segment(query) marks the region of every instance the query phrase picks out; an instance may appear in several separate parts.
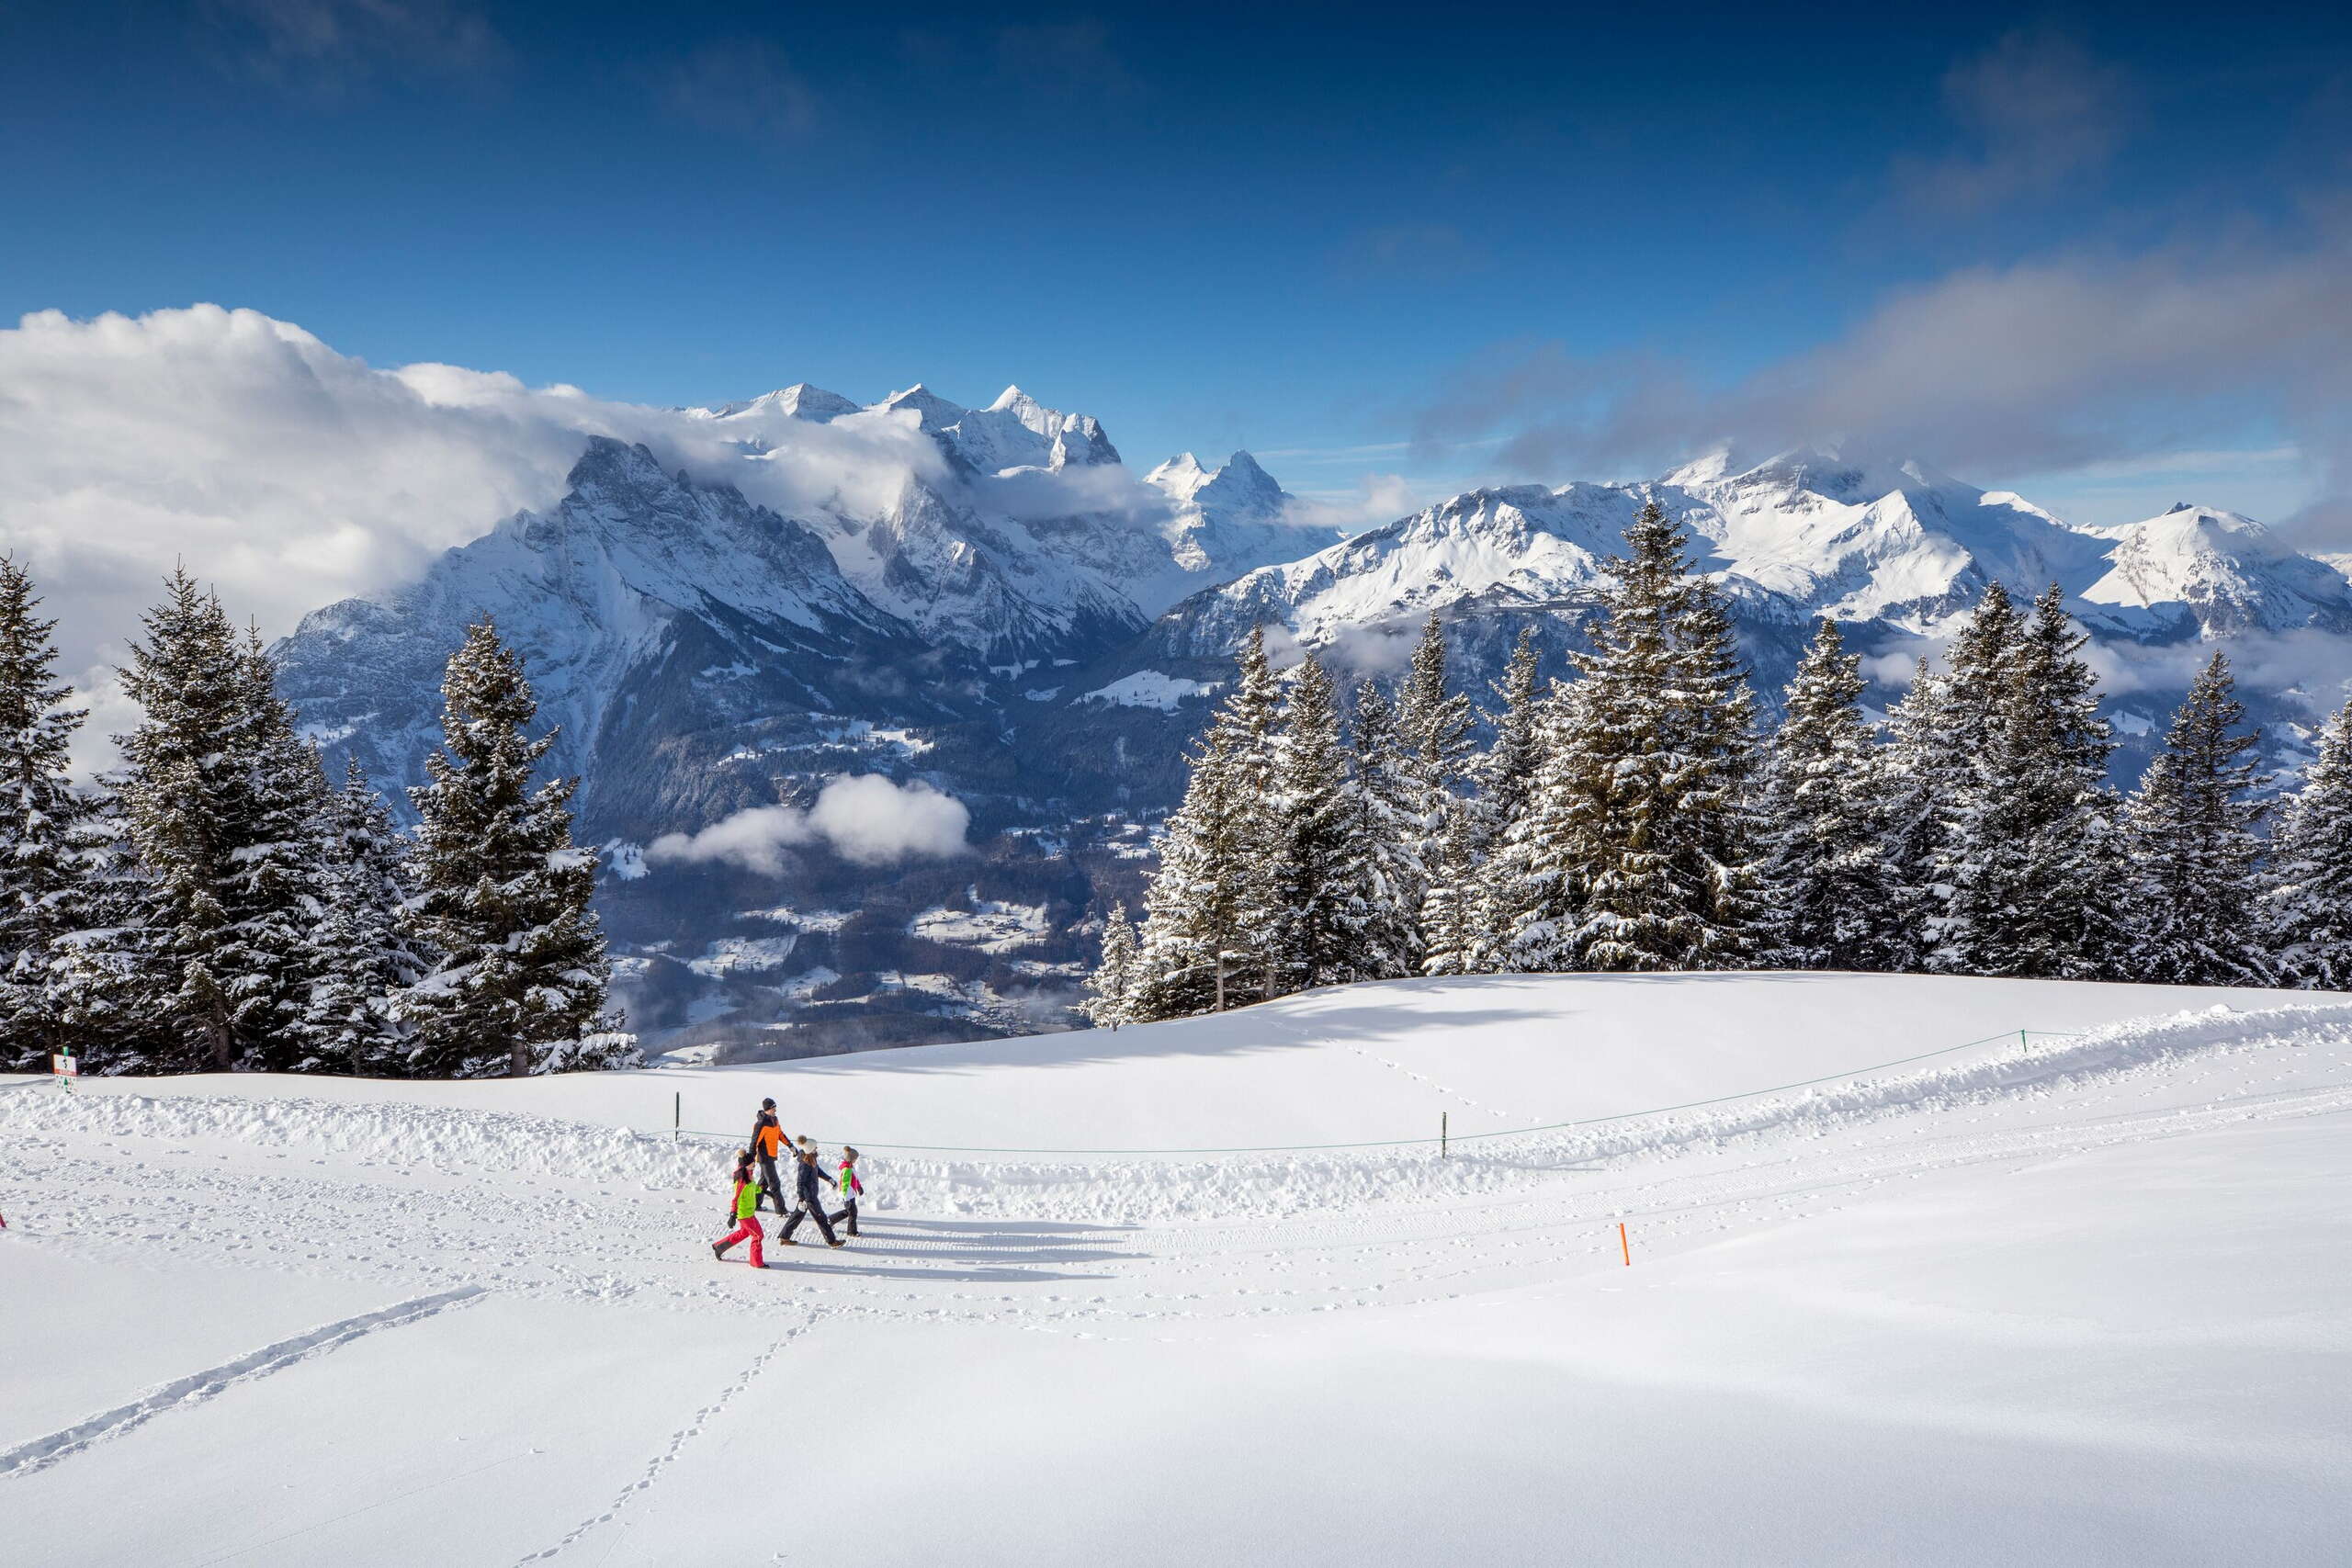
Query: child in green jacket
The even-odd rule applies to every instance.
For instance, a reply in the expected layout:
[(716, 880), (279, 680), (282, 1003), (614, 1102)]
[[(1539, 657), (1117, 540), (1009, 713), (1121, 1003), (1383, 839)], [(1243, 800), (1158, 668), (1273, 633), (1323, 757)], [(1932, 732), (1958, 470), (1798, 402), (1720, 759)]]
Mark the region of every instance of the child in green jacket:
[(725, 1252), (738, 1241), (749, 1240), (749, 1264), (755, 1269), (764, 1269), (763, 1230), (756, 1213), (761, 1190), (753, 1179), (752, 1153), (748, 1150), (739, 1151), (735, 1168), (731, 1216), (738, 1223), (735, 1230), (711, 1245), (715, 1258), (724, 1259)]

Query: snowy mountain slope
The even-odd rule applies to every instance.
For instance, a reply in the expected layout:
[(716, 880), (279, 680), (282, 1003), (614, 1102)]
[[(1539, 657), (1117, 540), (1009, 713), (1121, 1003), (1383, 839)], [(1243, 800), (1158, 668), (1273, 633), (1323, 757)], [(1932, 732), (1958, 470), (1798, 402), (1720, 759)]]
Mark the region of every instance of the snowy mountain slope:
[[(910, 1565), (953, 1557), (1046, 1563), (1608, 1561), (1622, 1563), (2114, 1563), (2325, 1562), (2352, 1520), (2341, 1486), (2352, 1312), (2339, 1261), (2352, 1236), (2352, 1002), (1998, 982), (1771, 975), (1423, 982), (1335, 989), (1191, 1024), (886, 1054), (788, 1069), (440, 1085), (254, 1078), (0, 1088), (0, 1300), (14, 1320), (73, 1322), (75, 1351), (0, 1366), (0, 1479), (17, 1549), (47, 1564), (189, 1559), (660, 1562), (775, 1551)], [(672, 1086), (699, 1120), (733, 1131), (772, 1093), (793, 1127), (865, 1146), (864, 1236), (844, 1249), (775, 1249), (766, 1273), (711, 1261), (723, 1144), (667, 1134)], [(1206, 1145), (1335, 1125), (1360, 1138), (1417, 1135), (1443, 1110), (1464, 1127), (1639, 1111), (1615, 1122), (1452, 1145), (1176, 1156), (897, 1152), (883, 1142), (944, 1122), (965, 1142), (1118, 1145), (1128, 1132)], [(780, 1431), (855, 1457), (785, 1524), (737, 1502), (770, 1494)], [(2085, 1037), (1988, 1040), (1915, 1064), (1923, 1017), (2093, 1028)]]
[[(751, 503), (735, 489), (665, 473), (645, 449), (597, 439), (573, 468), (566, 499), (546, 513), (518, 513), (480, 540), (443, 557), (418, 584), (379, 600), (350, 600), (311, 614), (277, 649), (282, 687), (331, 755), (351, 750), (381, 785), (422, 783), (422, 759), (437, 737), (439, 671), (469, 621), (489, 614), (525, 657), (540, 705), (540, 722), (561, 729), (551, 766), (585, 776), (578, 804), (590, 837), (629, 836), (645, 821), (699, 820), (775, 797), (759, 765), (765, 753), (820, 743), (854, 716), (869, 723), (943, 722), (956, 717), (956, 694), (980, 673), (877, 606), (841, 572), (823, 539), (808, 526)], [(928, 667), (931, 679), (910, 683), (905, 670)]]
[(1469, 492), (1301, 559), (1257, 570), (1181, 610), (1182, 634), (1166, 640), (1180, 657), (1223, 655), (1255, 624), (1274, 619), (1312, 645), (1387, 622), (1464, 606), (1528, 606), (1588, 601), (1634, 513), (1652, 501), (1690, 529), (1702, 568), (1722, 581), (1745, 622), (1805, 625), (1822, 615), (1914, 633), (1931, 631), (1974, 604), (1995, 580), (2025, 595), (2058, 581), (2098, 630), (2133, 637), (2184, 630), (2212, 635), (2351, 626), (2352, 602), (2333, 569), (2279, 547), (2251, 521), (2199, 511), (2109, 531), (2072, 527), (2010, 493), (1981, 491), (1915, 463), (1856, 466), (1816, 452), (1794, 452), (1736, 471), (1720, 457), (1678, 469), (1657, 480), (1619, 485), (1526, 486)]
[(2143, 613), (2164, 628), (2220, 636), (2251, 630), (2290, 630), (2306, 626), (2337, 633), (2352, 631), (2352, 597), (2340, 567), (2286, 548), (2263, 525), (2239, 514), (2181, 502), (2156, 518), (2096, 533), (2115, 542), (2104, 559), (2109, 571), (2080, 592), (2086, 603)]

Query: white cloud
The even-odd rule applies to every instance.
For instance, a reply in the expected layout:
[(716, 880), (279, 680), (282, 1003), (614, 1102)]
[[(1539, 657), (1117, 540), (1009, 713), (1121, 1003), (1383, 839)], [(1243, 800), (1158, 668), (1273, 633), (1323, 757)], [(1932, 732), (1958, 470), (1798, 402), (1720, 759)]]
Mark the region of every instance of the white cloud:
[(1970, 267), (1886, 297), (1840, 336), (1726, 386), (1707, 384), (1690, 368), (1652, 360), (1579, 357), (1559, 344), (1516, 344), (1460, 370), (1419, 415), (1417, 433), (1430, 450), (1496, 433), (1507, 436), (1497, 461), (1504, 470), (1553, 479), (1630, 461), (1658, 467), (1689, 454), (1727, 446), (1753, 454), (1825, 441), (1867, 454), (1920, 457), (1954, 472), (2003, 485), (2020, 473), (2064, 471), (2188, 450), (2182, 432), (2268, 428), (2283, 434), (2312, 469), (2320, 497), (2299, 517), (2277, 520), (2300, 542), (2352, 541), (2352, 224), (2319, 219), (2314, 231), (2128, 255), (2072, 253), (1999, 267)]
[[(256, 312), (206, 306), (75, 321), (54, 310), (31, 314), (0, 338), (0, 547), (26, 562), (57, 617), (64, 668), (103, 680), (175, 558), (219, 589), (232, 614), (280, 635), (309, 609), (409, 579), (441, 551), (476, 537), (514, 510), (553, 503), (590, 433), (647, 443), (666, 464), (735, 482), (754, 499), (790, 513), (831, 503), (870, 512), (899, 492), (911, 473), (944, 480), (944, 459), (905, 415), (855, 415), (821, 425), (778, 415), (754, 428), (595, 398), (572, 387), (530, 388), (511, 376), (427, 363), (386, 371), (336, 352), (307, 331)], [(747, 461), (742, 442), (766, 448)]]
[(784, 805), (747, 808), (692, 834), (673, 833), (662, 836), (645, 850), (647, 864), (723, 863), (774, 876), (785, 872), (786, 850), (822, 843), (853, 863), (875, 866), (907, 859), (947, 857), (965, 852), (970, 812), (959, 801), (920, 782), (901, 786), (882, 775), (842, 775), (828, 782), (808, 810)]
[(1937, 162), (1898, 162), (1895, 177), (1915, 207), (1963, 217), (2014, 199), (2047, 194), (2106, 164), (2120, 144), (2135, 116), (2134, 87), (2126, 71), (2094, 57), (2076, 38), (2045, 27), (2010, 32), (1983, 54), (1959, 62), (1946, 74), (1941, 86), (1947, 109), (1973, 143), (1970, 151)]

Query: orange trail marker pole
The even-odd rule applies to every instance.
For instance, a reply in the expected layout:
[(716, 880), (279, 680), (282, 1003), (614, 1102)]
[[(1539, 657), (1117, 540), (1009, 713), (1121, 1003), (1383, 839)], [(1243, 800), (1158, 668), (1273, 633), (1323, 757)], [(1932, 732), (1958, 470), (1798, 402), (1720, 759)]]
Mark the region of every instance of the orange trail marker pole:
[(1618, 1227), (1620, 1233), (1621, 1247), (1625, 1266), (1630, 1267), (1630, 1248), (1625, 1225), (1622, 1221)]

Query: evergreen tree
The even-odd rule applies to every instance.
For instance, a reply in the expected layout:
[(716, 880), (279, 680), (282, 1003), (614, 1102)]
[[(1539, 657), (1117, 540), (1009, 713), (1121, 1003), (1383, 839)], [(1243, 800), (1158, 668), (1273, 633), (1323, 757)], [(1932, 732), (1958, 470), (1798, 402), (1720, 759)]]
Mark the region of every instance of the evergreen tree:
[[(579, 781), (557, 777), (533, 788), (531, 777), (556, 738), (526, 739), (537, 707), (521, 663), (487, 618), (472, 626), (444, 673), (443, 747), (427, 759), (428, 784), (410, 792), (420, 816), (407, 933), (435, 954), (435, 967), (399, 998), (397, 1014), (413, 1026), (410, 1065), (422, 1077), (472, 1077), (603, 1064), (604, 1057), (579, 1048), (595, 1033), (606, 999), (610, 971), (599, 922), (589, 908), (594, 882), (595, 852), (573, 846), (569, 803)], [(627, 1036), (611, 1035), (613, 1056), (634, 1055)]]
[(1890, 713), (1890, 739), (1883, 766), (1889, 834), (1885, 854), (1896, 905), (1889, 919), (1889, 929), (1902, 933), (1900, 947), (1890, 958), (1890, 967), (1900, 970), (1936, 969), (1943, 927), (1944, 875), (1951, 847), (1956, 805), (1973, 789), (1975, 758), (1964, 747), (1953, 683), (1920, 659), (1910, 688)]
[(1136, 977), (1138, 953), (1136, 932), (1123, 902), (1114, 906), (1107, 918), (1098, 964), (1085, 984), (1090, 996), (1080, 1007), (1097, 1027), (1117, 1028), (1132, 1017), (1132, 993)]
[[(1938, 964), (1968, 975), (2095, 978), (2115, 971), (2129, 946), (2121, 894), (2125, 873), (2118, 829), (2119, 803), (2104, 780), (2113, 745), (2108, 725), (2098, 716), (2095, 676), (2076, 655), (2085, 640), (2064, 611), (2061, 591), (2054, 586), (2036, 602), (2033, 615), (1997, 672), (1993, 705), (1970, 789), (1960, 803), (1946, 855), (1948, 896)], [(1979, 682), (1955, 653), (1955, 695), (1962, 705), (1962, 735), (1976, 724)]]
[(1310, 651), (1292, 672), (1277, 762), (1275, 801), (1281, 833), (1277, 893), (1282, 955), (1277, 966), (1283, 989), (1339, 984), (1367, 977), (1364, 929), (1369, 905), (1363, 803), (1356, 781), (1350, 776), (1335, 684), (1317, 657)]
[(1765, 950), (1767, 912), (1759, 898), (1755, 818), (1744, 794), (1755, 773), (1754, 701), (1737, 658), (1726, 606), (1713, 584), (1690, 576), (1686, 535), (1651, 502), (1626, 530), (1627, 552), (1610, 560), (1595, 649), (1576, 660), (1583, 680), (1561, 737), (1565, 768), (1553, 783), (1566, 862), (1573, 870), (1579, 908), (1562, 957), (1569, 967), (1611, 971), (1745, 967)]
[(1888, 851), (1896, 835), (1880, 750), (1859, 705), (1865, 686), (1859, 655), (1846, 653), (1838, 624), (1825, 616), (1786, 693), (1784, 714), (1771, 748), (1761, 810), (1771, 847), (1763, 879), (1772, 888), (1785, 961), (1802, 967), (1883, 972), (1903, 966), (1909, 953), (1905, 897)]
[(1487, 881), (1489, 925), (1497, 931), (1494, 967), (1532, 973), (1569, 971), (1577, 964), (1577, 932), (1581, 929), (1586, 858), (1584, 795), (1592, 784), (1587, 754), (1576, 744), (1585, 727), (1580, 709), (1587, 685), (1555, 682), (1535, 714), (1536, 767), (1521, 809), (1504, 833)]
[(432, 966), (401, 930), (403, 908), (410, 895), (407, 840), (395, 830), (384, 802), (368, 784), (355, 758), (347, 760), (345, 782), (328, 802), (322, 845), (324, 915), (313, 927), (309, 969), (312, 981), (300, 1032), (308, 1066), (368, 1077), (397, 1077), (408, 1067), (403, 1032), (392, 1015), (393, 998)]
[(1184, 799), (1169, 818), (1159, 845), (1159, 863), (1147, 894), (1129, 1016), (1141, 1021), (1223, 1010), (1241, 998), (1239, 973), (1254, 955), (1244, 931), (1245, 919), (1265, 901), (1255, 883), (1266, 874), (1262, 843), (1251, 838), (1256, 813), (1241, 788), (1241, 767), (1235, 755), (1239, 733), (1232, 727), (1213, 723), (1189, 758), (1189, 773)]
[(1476, 717), (1467, 695), (1449, 694), (1447, 684), (1447, 649), (1442, 625), (1434, 613), (1429, 617), (1400, 690), (1396, 709), (1398, 728), (1423, 797), (1424, 838), (1434, 838), (1443, 795), (1452, 795), (1462, 779), (1464, 762), (1471, 750)]
[(1419, 916), (1423, 951), (1422, 973), (1432, 976), (1480, 973), (1486, 962), (1484, 885), (1483, 872), (1488, 840), (1483, 799), (1447, 793), (1441, 799), (1435, 830), (1427, 858), (1428, 879)]
[(2123, 973), (2131, 978), (2178, 984), (2257, 985), (2270, 982), (2273, 965), (2256, 930), (2265, 803), (2254, 797), (2269, 781), (2247, 755), (2258, 743), (2258, 732), (2240, 729), (2245, 716), (2225, 656), (2217, 649), (2195, 681), (2171, 728), (2165, 749), (2148, 766), (2125, 817), (2132, 876), (2130, 916), (2133, 945)]
[(1147, 895), (1132, 1016), (1139, 1021), (1171, 1018), (1226, 1009), (1274, 995), (1286, 922), (1281, 902), (1283, 849), (1274, 801), (1274, 753), (1282, 695), (1264, 652), (1262, 632), (1254, 630), (1239, 653), (1234, 687), (1189, 759), (1190, 772), (1184, 800), (1170, 818), (1159, 848), (1160, 866)]
[(145, 907), (138, 921), (141, 952), (117, 970), (137, 974), (147, 994), (130, 1000), (130, 1011), (152, 1020), (161, 1038), (147, 1065), (158, 1070), (254, 1070), (293, 1066), (308, 987), (308, 933), (320, 914), (315, 832), (324, 786), (314, 753), (295, 736), (290, 711), (273, 691), (273, 671), (256, 638), (239, 639), (218, 602), (182, 570), (167, 580), (165, 598), (145, 615), (146, 641), (133, 646), (122, 684), (143, 710), (142, 722), (119, 740), (126, 761), (114, 791), (141, 865)]
[(176, 1021), (158, 1013), (153, 1001), (168, 993), (167, 975), (146, 923), (157, 906), (153, 886), (139, 854), (115, 785), (118, 775), (83, 796), (84, 809), (68, 837), (79, 884), (79, 929), (63, 931), (53, 938), (52, 998), (59, 1030), (72, 1042), (83, 1071), (107, 1074), (171, 1070), (187, 1065)]
[(1510, 950), (1518, 908), (1515, 891), (1521, 872), (1510, 850), (1515, 830), (1526, 814), (1544, 756), (1544, 705), (1532, 626), (1521, 629), (1502, 680), (1494, 687), (1501, 705), (1493, 720), (1495, 740), (1475, 767), (1478, 842), (1472, 886), (1465, 899), (1470, 932), (1465, 973), (1491, 972), (1511, 966)]
[(54, 620), (38, 615), (40, 602), (27, 573), (11, 557), (0, 556), (0, 1063), (22, 1069), (46, 1068), (48, 1055), (85, 1045), (67, 1027), (63, 942), (94, 923), (89, 865), (77, 842), (91, 808), (70, 783), (69, 750), (86, 711), (61, 706), (71, 691), (55, 680)]
[(275, 691), (276, 671), (256, 630), (249, 629), (240, 659), (240, 720), (231, 735), (243, 767), (243, 811), (222, 894), (231, 917), (217, 960), (250, 1065), (267, 1070), (299, 1070), (310, 1057), (303, 1028), (315, 980), (313, 932), (327, 911), (322, 845), (331, 793), (316, 750), (299, 737), (293, 710)]
[(2352, 703), (2348, 703), (2322, 727), (2317, 754), (2286, 815), (2276, 849), (2275, 887), (2267, 899), (2270, 944), (2287, 978), (2298, 986), (2334, 990), (2352, 989)]
[(1433, 911), (1449, 930), (1436, 961), (1445, 972), (1457, 972), (1469, 956), (1464, 908), (1469, 894), (1466, 886), (1445, 879), (1464, 875), (1464, 867), (1479, 857), (1476, 807), (1464, 809), (1466, 765), (1471, 756), (1476, 711), (1466, 695), (1448, 692), (1446, 639), (1440, 617), (1430, 614), (1398, 692), (1396, 709), (1406, 786), (1403, 801), (1410, 825), (1400, 845), (1413, 859), (1411, 918), (1420, 961), (1413, 972), (1424, 972), (1439, 946), (1428, 926)]
[(1362, 928), (1363, 974), (1370, 978), (1396, 978), (1419, 974), (1424, 955), (1419, 920), (1427, 871), (1423, 850), (1421, 776), (1398, 727), (1396, 711), (1375, 683), (1367, 680), (1358, 686), (1351, 739), (1355, 773), (1362, 796), (1365, 911)]

